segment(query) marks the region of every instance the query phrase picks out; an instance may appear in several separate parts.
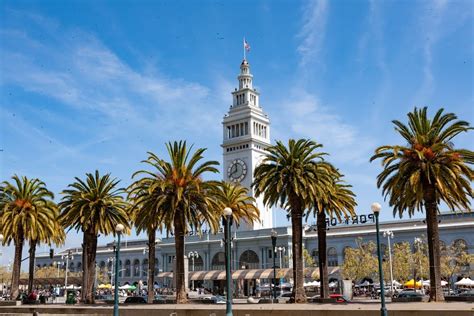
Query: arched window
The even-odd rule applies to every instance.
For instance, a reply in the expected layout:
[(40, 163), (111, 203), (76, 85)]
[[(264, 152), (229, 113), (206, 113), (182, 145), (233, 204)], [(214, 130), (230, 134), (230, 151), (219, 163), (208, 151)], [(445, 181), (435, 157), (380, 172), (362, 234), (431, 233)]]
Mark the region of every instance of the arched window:
[(313, 249), (311, 252), (311, 256), (314, 262), (314, 264), (317, 268), (319, 265), (319, 254), (318, 249)]
[(211, 263), (211, 270), (224, 270), (225, 268), (225, 256), (224, 252), (219, 252), (214, 255), (212, 260)]
[(328, 266), (333, 266), (331, 267), (338, 266), (338, 260), (336, 248), (332, 247), (328, 249), (327, 254)]
[(148, 269), (149, 263), (148, 259), (144, 259), (142, 263), (142, 275), (143, 277), (147, 277), (148, 275)]
[(242, 269), (258, 269), (259, 267), (259, 260), (258, 256), (254, 251), (250, 250), (246, 250), (241, 254), (239, 262), (239, 267)]
[(128, 258), (125, 262), (125, 277), (130, 277), (131, 275), (131, 262)]
[(160, 272), (159, 267), (159, 262), (158, 258), (155, 257), (155, 275), (156, 277), (159, 273)]
[[(101, 261), (99, 265), (99, 268), (101, 272), (104, 272), (106, 267), (106, 265), (105, 261)], [(79, 265), (78, 263), (78, 267), (79, 269)]]
[(75, 272), (75, 267), (74, 262), (70, 262), (69, 267), (69, 272)]
[(80, 262), (78, 262), (77, 267), (77, 272), (82, 272), (82, 263)]
[[(189, 267), (189, 271), (200, 271), (204, 270), (204, 264), (203, 260), (201, 256), (200, 256), (193, 259), (193, 258), (189, 258), (188, 263)], [(193, 266), (193, 261), (194, 259), (194, 264)]]
[(135, 277), (139, 277), (140, 275), (140, 263), (139, 259), (135, 259), (133, 265), (133, 276)]

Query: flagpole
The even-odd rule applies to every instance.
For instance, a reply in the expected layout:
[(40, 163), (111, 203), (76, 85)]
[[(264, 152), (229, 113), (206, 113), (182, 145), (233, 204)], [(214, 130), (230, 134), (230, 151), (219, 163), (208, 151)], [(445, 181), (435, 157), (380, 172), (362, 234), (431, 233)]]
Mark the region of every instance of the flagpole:
[(245, 40), (245, 36), (243, 39), (243, 50), (244, 60), (246, 60), (246, 55)]

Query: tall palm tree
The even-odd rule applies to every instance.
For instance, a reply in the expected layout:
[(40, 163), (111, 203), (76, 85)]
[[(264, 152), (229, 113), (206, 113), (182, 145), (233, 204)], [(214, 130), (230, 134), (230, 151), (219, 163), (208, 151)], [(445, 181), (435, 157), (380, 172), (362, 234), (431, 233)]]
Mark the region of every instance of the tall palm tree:
[(290, 138), (287, 148), (281, 141), (277, 141), (276, 145), (268, 147), (266, 156), (262, 163), (255, 170), (253, 187), (257, 196), (264, 194), (264, 204), (271, 206), (278, 204), (286, 209), (291, 217), (292, 225), (293, 275), (294, 282), (293, 293), (293, 300), (297, 303), (302, 303), (306, 301), (306, 297), (303, 285), (304, 281), (303, 262), (302, 235), (303, 230), (302, 221), (304, 210), (308, 208), (316, 196), (324, 196), (325, 188), (330, 184), (331, 178), (327, 164), (322, 164), (324, 153), (316, 151), (323, 146), (310, 140), (302, 139), (296, 141)]
[(69, 185), (67, 189), (62, 192), (64, 196), (59, 204), (61, 210), (60, 221), (63, 226), (83, 232), (82, 259), (83, 274), (82, 278), (83, 284), (82, 299), (86, 304), (90, 304), (94, 303), (94, 298), (93, 291), (95, 272), (95, 265), (98, 235), (102, 234), (106, 235), (111, 234), (115, 234), (115, 228), (118, 223), (123, 224), (126, 228), (125, 233), (129, 232), (129, 218), (127, 213), (128, 205), (122, 196), (125, 190), (117, 187), (119, 181), (110, 177), (110, 173), (102, 177), (97, 170), (95, 174), (87, 173), (85, 182), (76, 177), (75, 182)]
[[(163, 192), (160, 187), (161, 179), (157, 174), (146, 172), (146, 176), (134, 182), (129, 188), (129, 199), (131, 203), (130, 217), (136, 228), (138, 234), (146, 230), (148, 238), (148, 270), (147, 281), (148, 303), (152, 305), (154, 298), (155, 268), (155, 243), (157, 230), (162, 230), (163, 225), (161, 221), (163, 214), (166, 211), (163, 207)], [(137, 172), (131, 177), (134, 178)]]
[(205, 149), (201, 148), (192, 153), (192, 146), (188, 148), (185, 141), (174, 142), (166, 144), (170, 162), (158, 158), (155, 154), (151, 153), (145, 162), (153, 168), (154, 173), (144, 170), (137, 172), (147, 174), (153, 181), (153, 186), (158, 186), (163, 193), (157, 197), (156, 203), (163, 207), (164, 212), (159, 216), (159, 220), (169, 232), (173, 233), (175, 238), (176, 264), (174, 273), (176, 282), (176, 298), (178, 304), (187, 302), (184, 272), (184, 237), (191, 230), (199, 231), (205, 222), (213, 232), (218, 230), (220, 214), (213, 213), (210, 191), (214, 184), (201, 178), (207, 172), (217, 173), (218, 171), (215, 166), (220, 164), (216, 161), (206, 161), (201, 163)]
[(29, 290), (31, 291), (33, 284), (33, 275), (35, 250), (37, 242), (42, 241), (55, 241), (60, 242), (61, 240), (52, 238), (50, 234), (62, 234), (56, 230), (57, 208), (53, 200), (54, 196), (52, 192), (47, 189), (45, 183), (37, 179), (29, 179), (15, 175), (11, 178), (15, 181), (12, 183), (5, 181), (0, 185), (0, 216), (1, 230), (5, 238), (4, 243), (9, 244), (13, 241), (15, 247), (15, 251), (12, 275), (11, 292), (11, 296), (14, 300), (18, 295), (18, 289), (20, 274), (22, 253), (25, 240), (30, 240), (30, 265)]
[(444, 300), (441, 284), (440, 265), (440, 251), (438, 221), (438, 204), (443, 200), (451, 210), (461, 209), (469, 209), (470, 201), (474, 194), (471, 185), (474, 173), (470, 165), (474, 164), (474, 152), (466, 149), (454, 149), (453, 138), (461, 133), (472, 129), (466, 121), (458, 120), (456, 115), (452, 113), (443, 114), (443, 109), (438, 110), (433, 118), (428, 118), (427, 107), (420, 109), (415, 108), (413, 112), (408, 113), (408, 126), (397, 120), (392, 121), (395, 126), (395, 130), (400, 134), (406, 143), (405, 145), (387, 145), (378, 147), (370, 160), (382, 159), (383, 171), (377, 176), (377, 186), (383, 188), (383, 195), (389, 198), (389, 205), (393, 207), (393, 213), (402, 217), (406, 211), (410, 217), (416, 211), (426, 211), (426, 215), (430, 268), (430, 280), (431, 284), (430, 301), (440, 301)]
[[(343, 175), (338, 172), (335, 168), (329, 166), (329, 169), (333, 171), (332, 176), (332, 183), (327, 189), (325, 196), (316, 197), (312, 211), (314, 211), (317, 221), (318, 245), (318, 260), (320, 276), (321, 290), (320, 298), (329, 298), (329, 281), (328, 276), (327, 253), (326, 224), (326, 219), (328, 215), (331, 219), (335, 217), (341, 222), (343, 215), (346, 219), (350, 216), (356, 215), (354, 209), (357, 204), (355, 200), (355, 194), (350, 190), (351, 186), (344, 183), (342, 179)], [(312, 212), (310, 211), (308, 215)]]
[(64, 229), (60, 224), (58, 220), (59, 214), (59, 210), (54, 202), (48, 201), (51, 205), (43, 211), (35, 210), (34, 219), (32, 217), (31, 221), (36, 223), (29, 226), (29, 232), (26, 237), (29, 242), (29, 268), (28, 289), (31, 293), (33, 289), (33, 283), (35, 271), (36, 247), (41, 244), (44, 243), (51, 246), (53, 243), (58, 246), (64, 243), (66, 237)]

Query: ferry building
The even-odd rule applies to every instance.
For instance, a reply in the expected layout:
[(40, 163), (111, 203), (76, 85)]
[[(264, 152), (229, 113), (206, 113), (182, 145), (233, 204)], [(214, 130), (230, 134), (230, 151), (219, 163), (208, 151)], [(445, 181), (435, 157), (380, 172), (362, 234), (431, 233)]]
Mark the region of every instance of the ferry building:
[[(232, 93), (232, 104), (223, 119), (223, 170), (224, 180), (238, 182), (249, 189), (250, 194), (254, 195), (251, 186), (254, 170), (261, 161), (266, 147), (270, 145), (270, 121), (260, 104), (260, 93), (253, 86), (253, 78), (248, 61), (244, 59), (241, 64), (238, 78), (238, 87)], [(272, 282), (274, 255), (279, 278), (292, 278), (291, 270), (292, 228), (287, 226), (272, 227), (273, 210), (264, 205), (262, 197), (258, 197), (256, 202), (261, 214), (260, 222), (249, 225), (243, 224), (237, 229), (233, 226), (232, 259), (233, 280), (238, 280), (240, 294), (251, 295), (257, 284)], [(202, 286), (212, 289), (223, 287), (225, 280), (225, 259), (222, 233), (211, 234), (205, 231), (201, 235), (191, 234), (186, 237), (185, 243), (188, 265), (188, 279), (196, 286)], [(342, 223), (329, 219), (327, 223), (327, 254), (330, 279), (340, 279), (339, 268), (344, 259), (344, 248), (356, 246), (356, 239), (360, 237), (367, 241), (375, 241), (375, 226), (373, 214), (360, 214), (355, 217)], [(141, 282), (146, 282), (148, 265), (147, 239), (121, 242), (119, 273), (119, 284)], [(474, 241), (474, 212), (458, 214), (444, 213), (440, 215), (439, 231), (442, 244), (464, 243), (468, 252), (473, 253)], [(175, 248), (174, 237), (156, 239), (156, 277), (157, 286), (172, 287), (173, 267), (175, 256)], [(380, 231), (393, 231), (392, 243), (405, 242), (413, 243), (415, 238), (426, 234), (426, 225), (422, 219), (406, 219), (380, 223)], [(70, 251), (73, 259), (68, 261), (68, 270), (73, 272), (82, 270), (81, 247), (64, 250), (50, 258), (49, 254), (41, 254), (37, 256), (36, 265), (41, 268), (59, 261), (64, 269), (66, 263), (60, 257)], [(111, 274), (113, 270), (114, 244), (98, 245), (96, 262), (98, 269)], [(309, 225), (304, 228), (304, 246), (317, 263), (318, 248), (317, 235), (315, 226)], [(307, 267), (305, 276), (309, 279), (318, 279), (317, 267)], [(277, 253), (272, 252), (271, 231), (277, 232)], [(387, 239), (382, 239), (382, 247), (387, 246)], [(470, 269), (465, 272), (469, 275)]]

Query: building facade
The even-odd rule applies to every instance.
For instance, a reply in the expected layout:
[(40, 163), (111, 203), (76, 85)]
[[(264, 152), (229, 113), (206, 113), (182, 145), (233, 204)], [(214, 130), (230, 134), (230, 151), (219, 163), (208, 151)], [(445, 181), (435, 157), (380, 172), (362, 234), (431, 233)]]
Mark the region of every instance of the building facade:
[[(242, 61), (238, 78), (238, 86), (232, 94), (233, 101), (228, 112), (223, 119), (223, 172), (224, 180), (238, 182), (249, 189), (249, 194), (254, 195), (251, 185), (255, 168), (262, 160), (264, 149), (270, 145), (270, 122), (260, 105), (260, 94), (253, 87), (253, 79), (247, 59)], [(291, 227), (273, 227), (273, 210), (263, 205), (262, 196), (255, 200), (261, 212), (261, 221), (251, 226), (242, 225), (235, 231), (232, 246), (232, 262), (233, 278), (247, 280), (249, 288), (255, 280), (272, 278), (269, 271), (274, 261), (277, 268), (286, 269), (291, 266), (292, 232)], [(204, 231), (199, 235), (191, 234), (185, 239), (186, 254), (193, 252), (193, 256), (187, 259), (191, 280), (206, 284), (212, 288), (215, 282), (223, 282), (225, 259), (222, 233), (210, 234)], [(327, 223), (327, 256), (332, 278), (339, 278), (338, 268), (344, 260), (344, 248), (355, 247), (357, 238), (361, 238), (365, 241), (375, 241), (375, 227), (373, 214), (361, 215), (341, 223), (331, 218)], [(146, 281), (148, 266), (147, 240), (135, 240), (121, 243), (119, 270), (119, 280), (120, 284)], [(474, 212), (459, 214), (441, 214), (439, 227), (442, 243), (447, 245), (457, 242), (463, 242), (467, 247), (467, 251), (472, 253), (474, 245)], [(175, 255), (175, 242), (173, 237), (156, 239), (156, 269), (157, 283), (164, 286), (171, 286)], [(394, 234), (393, 243), (404, 242), (413, 243), (415, 237), (426, 236), (426, 224), (420, 219), (405, 219), (381, 223), (381, 231), (391, 230)], [(59, 262), (61, 268), (66, 267), (62, 256), (70, 250), (74, 258), (68, 262), (68, 271), (82, 271), (81, 248), (74, 248), (55, 254), (53, 258), (46, 254), (37, 256), (36, 265), (41, 268)], [(109, 274), (111, 281), (114, 264), (114, 243), (98, 246), (96, 263), (98, 269)], [(304, 246), (317, 262), (318, 248), (317, 233), (314, 225), (307, 225), (304, 235)], [(271, 235), (273, 228), (277, 232), (277, 253), (272, 252)], [(387, 240), (382, 239), (382, 247), (387, 244)]]

